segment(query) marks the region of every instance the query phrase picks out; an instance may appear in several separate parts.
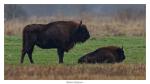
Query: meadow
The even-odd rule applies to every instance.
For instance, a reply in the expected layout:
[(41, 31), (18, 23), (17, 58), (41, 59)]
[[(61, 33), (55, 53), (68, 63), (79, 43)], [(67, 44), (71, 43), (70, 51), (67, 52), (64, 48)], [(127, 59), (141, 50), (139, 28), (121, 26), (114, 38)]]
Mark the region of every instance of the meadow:
[[(69, 53), (65, 53), (64, 62), (64, 64), (58, 64), (58, 60), (57, 56), (56, 49), (41, 49), (35, 46), (35, 49), (33, 54), (33, 58), (35, 62), (35, 64), (34, 65), (30, 64), (29, 60), (27, 56), (25, 58), (25, 63), (22, 65), (19, 64), (20, 57), (21, 51), (21, 37), (13, 36), (5, 36), (5, 79), (56, 79), (63, 79), (67, 80), (72, 79), (72, 80), (87, 79), (91, 80), (94, 79), (96, 80), (101, 79), (146, 79), (146, 65), (145, 67), (146, 62), (145, 49), (145, 38), (143, 37), (110, 37), (98, 39), (91, 39), (85, 43), (76, 45)], [(108, 46), (109, 45), (113, 45), (120, 46), (124, 45), (125, 55), (126, 55), (126, 59), (123, 63), (115, 64), (99, 64), (91, 65), (87, 64), (81, 65), (83, 64), (78, 64), (77, 61), (79, 58), (85, 54), (94, 50), (98, 47)]]
[[(82, 44), (78, 44), (72, 49), (67, 53), (65, 53), (65, 55), (64, 60), (66, 64), (77, 64), (77, 60), (82, 56), (87, 53), (95, 50), (100, 47), (109, 46), (109, 45), (120, 46), (120, 47), (123, 45), (126, 57), (126, 59), (124, 63), (144, 63), (144, 65), (146, 60), (145, 53), (145, 47), (146, 49), (145, 42), (145, 38), (143, 37), (103, 37), (105, 38), (97, 39), (91, 39), (86, 42)], [(5, 64), (17, 64), (19, 63), (20, 55), (21, 55), (22, 43), (21, 37), (13, 36), (5, 36)], [(57, 53), (56, 49), (42, 49), (36, 46), (35, 46), (33, 54), (33, 59), (34, 59), (36, 64), (54, 64), (58, 63)], [(25, 58), (25, 64), (30, 64), (28, 57), (27, 55)]]
[[(33, 17), (27, 20), (22, 21), (17, 19), (15, 20), (5, 21), (5, 26), (4, 49), (4, 65), (5, 63), (4, 72), (4, 77), (6, 80), (9, 79), (53, 79), (51, 80), (60, 79), (70, 80), (69, 79), (75, 80), (86, 79), (84, 80), (90, 79), (88, 80), (113, 79), (146, 79), (146, 49), (145, 26), (145, 20), (143, 19), (123, 21), (114, 18), (102, 17), (104, 18), (97, 17), (93, 18), (83, 17), (83, 23), (86, 24), (91, 35), (91, 37), (89, 40), (82, 44), (78, 44), (72, 49), (67, 53), (65, 53), (64, 60), (64, 64), (58, 64), (58, 57), (56, 51), (56, 49), (42, 49), (35, 46), (33, 54), (33, 59), (35, 62), (35, 64), (30, 64), (29, 60), (27, 56), (25, 56), (24, 63), (23, 65), (19, 64), (22, 46), (22, 37), (21, 35), (23, 27), (28, 24), (35, 23), (46, 23), (59, 20), (71, 20), (80, 21), (79, 17), (66, 17), (68, 16), (63, 17), (61, 16), (58, 20), (58, 15), (56, 19), (56, 17), (40, 17), (42, 18)], [(124, 62), (116, 64), (78, 64), (77, 62), (80, 57), (89, 52), (93, 51), (99, 47), (110, 46), (110, 45), (119, 46), (119, 47), (123, 46), (125, 52), (126, 58)]]

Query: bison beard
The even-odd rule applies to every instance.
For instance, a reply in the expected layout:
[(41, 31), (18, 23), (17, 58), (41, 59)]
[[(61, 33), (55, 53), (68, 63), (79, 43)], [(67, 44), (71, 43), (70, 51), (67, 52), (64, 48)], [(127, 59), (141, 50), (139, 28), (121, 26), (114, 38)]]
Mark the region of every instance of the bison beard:
[(87, 54), (81, 57), (78, 61), (78, 63), (109, 63), (122, 62), (125, 58), (125, 57), (124, 53), (123, 48), (121, 48), (113, 46), (109, 46), (107, 47), (103, 47), (98, 49), (93, 52)]
[(28, 25), (24, 28), (23, 33), (23, 45), (21, 58), (20, 62), (23, 63), (24, 57), (27, 52), (29, 59), (31, 63), (34, 63), (32, 57), (32, 53), (35, 45), (36, 45), (41, 48), (45, 49), (56, 48), (59, 58), (59, 63), (63, 63), (64, 52), (68, 52), (76, 43), (82, 43), (86, 41), (86, 40), (90, 38), (89, 32), (88, 31), (86, 25), (82, 24), (82, 21), (79, 22), (81, 23), (76, 23), (72, 21), (58, 21), (47, 24), (34, 24)]

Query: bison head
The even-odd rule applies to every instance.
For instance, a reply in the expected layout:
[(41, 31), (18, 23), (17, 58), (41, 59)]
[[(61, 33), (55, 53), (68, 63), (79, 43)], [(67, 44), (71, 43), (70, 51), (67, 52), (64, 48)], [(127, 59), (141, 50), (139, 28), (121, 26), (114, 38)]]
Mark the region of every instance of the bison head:
[(125, 58), (123, 47), (122, 48), (118, 48), (117, 51), (118, 55), (116, 59), (117, 62), (122, 62)]
[(79, 23), (78, 27), (74, 32), (72, 38), (73, 41), (78, 42), (84, 42), (91, 37), (90, 36), (90, 35), (87, 29), (86, 25), (82, 24), (82, 21), (80, 21), (80, 25)]

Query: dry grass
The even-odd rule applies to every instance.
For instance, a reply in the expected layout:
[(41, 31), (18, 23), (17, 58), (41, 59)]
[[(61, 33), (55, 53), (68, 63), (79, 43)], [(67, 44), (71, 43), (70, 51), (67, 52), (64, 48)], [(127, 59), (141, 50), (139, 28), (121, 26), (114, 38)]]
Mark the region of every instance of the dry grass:
[[(10, 79), (44, 79), (44, 80), (48, 79), (55, 80), (55, 79), (62, 80), (97, 80), (108, 79), (106, 80), (112, 79), (117, 80), (115, 79), (120, 79), (145, 80), (146, 78), (146, 68), (145, 64), (101, 64), (87, 65), (89, 64), (81, 65), (61, 65), (57, 64), (59, 65), (5, 65), (4, 75), (5, 79), (5, 80)], [(32, 17), (29, 19), (22, 21), (24, 20), (14, 19), (16, 20), (5, 21), (5, 35), (21, 35), (23, 29), (26, 25), (34, 23), (39, 24), (44, 24), (55, 21), (62, 20), (71, 20), (79, 22), (81, 18), (82, 18), (84, 24), (86, 24), (90, 33), (92, 38), (99, 38), (105, 36), (145, 36), (146, 30), (145, 29), (146, 24), (145, 19), (130, 20), (126, 21), (122, 21), (113, 17), (102, 17), (87, 15), (83, 15), (84, 17), (80, 17), (76, 16), (72, 17), (68, 16), (64, 16), (60, 15), (60, 16), (40, 17)]]
[(146, 78), (146, 68), (145, 64), (99, 64), (91, 65), (87, 64), (79, 65), (59, 65), (59, 63), (56, 67), (56, 65), (43, 66), (39, 65), (21, 65), (17, 66), (13, 65), (5, 65), (5, 70), (4, 77), (5, 75), (5, 80), (20, 79), (26, 79), (30, 80), (34, 79), (54, 80), (107, 80), (105, 79), (110, 80), (110, 79), (117, 80), (121, 79), (122, 80), (145, 80)]
[(114, 17), (101, 17), (88, 15), (84, 15), (84, 17), (73, 16), (75, 17), (68, 16), (64, 16), (60, 15), (60, 16), (41, 17), (32, 17), (29, 19), (23, 21), (18, 19), (7, 21), (5, 21), (5, 35), (21, 35), (22, 31), (23, 28), (28, 24), (36, 23), (37, 24), (44, 24), (55, 21), (62, 20), (71, 20), (79, 22), (81, 20), (82, 17), (83, 22), (83, 23), (87, 25), (88, 29), (90, 32), (92, 37), (96, 37), (109, 36), (118, 36), (122, 35), (129, 36), (145, 36), (146, 29), (145, 26), (146, 25), (144, 17), (143, 19), (132, 20), (124, 21), (117, 19)]

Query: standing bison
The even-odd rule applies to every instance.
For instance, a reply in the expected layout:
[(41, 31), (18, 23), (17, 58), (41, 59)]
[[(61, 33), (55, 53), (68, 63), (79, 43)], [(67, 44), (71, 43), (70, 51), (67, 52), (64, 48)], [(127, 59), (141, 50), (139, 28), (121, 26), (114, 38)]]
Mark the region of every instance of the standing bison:
[(87, 54), (82, 57), (78, 60), (78, 63), (109, 63), (122, 62), (125, 58), (124, 52), (123, 48), (115, 47), (117, 46), (109, 46), (107, 47), (103, 47), (98, 49), (93, 52)]
[(46, 24), (31, 24), (26, 26), (23, 31), (23, 45), (21, 58), (20, 62), (23, 63), (24, 57), (26, 53), (27, 53), (31, 63), (34, 63), (32, 57), (32, 53), (35, 45), (36, 45), (41, 48), (45, 49), (56, 48), (59, 58), (59, 63), (63, 63), (64, 52), (68, 52), (76, 43), (82, 43), (86, 41), (86, 40), (90, 38), (90, 35), (87, 29), (86, 25), (82, 24), (82, 21), (79, 22), (81, 23), (77, 23), (72, 21), (57, 21), (55, 22), (54, 22)]

